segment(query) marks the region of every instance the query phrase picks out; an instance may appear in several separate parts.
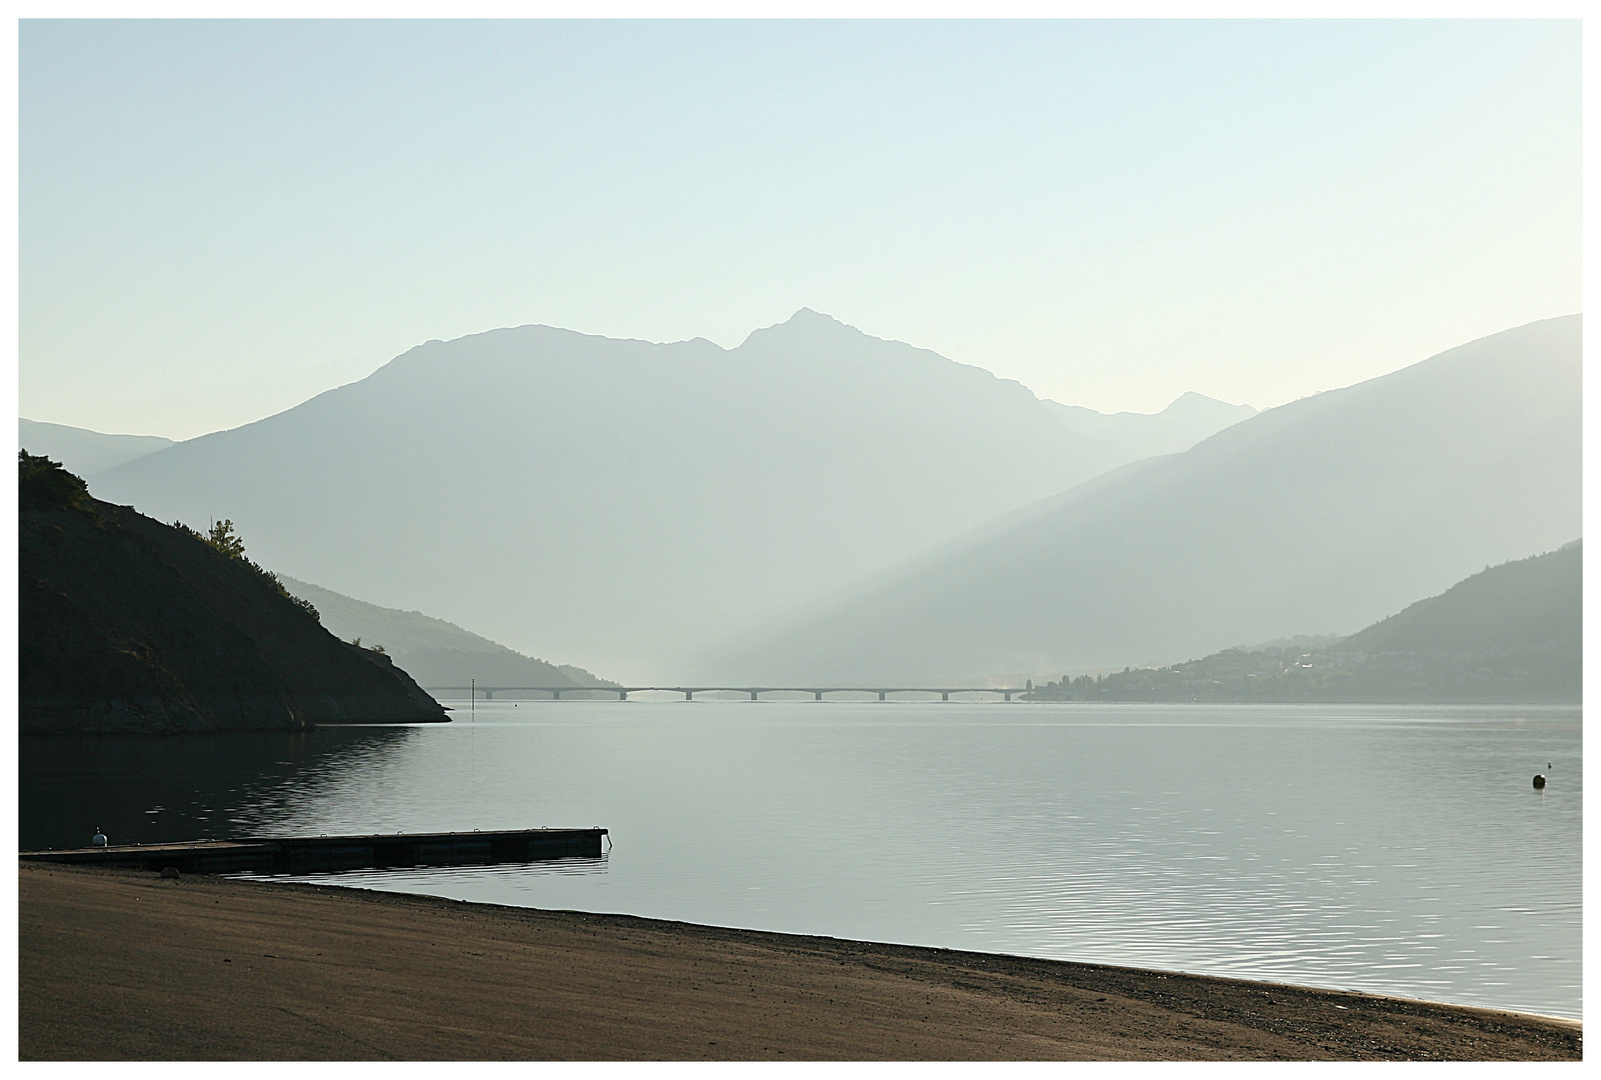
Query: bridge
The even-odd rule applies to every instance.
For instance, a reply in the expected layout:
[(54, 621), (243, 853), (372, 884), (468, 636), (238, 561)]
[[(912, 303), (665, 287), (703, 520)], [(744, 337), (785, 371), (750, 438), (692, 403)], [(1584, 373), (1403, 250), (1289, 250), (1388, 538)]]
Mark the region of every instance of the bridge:
[(759, 701), (764, 693), (811, 693), (815, 701), (825, 701), (828, 694), (876, 694), (878, 702), (888, 701), (891, 694), (940, 694), (940, 701), (949, 701), (952, 694), (976, 694), (1001, 695), (1006, 702), (1012, 702), (1013, 696), (1031, 692), (1033, 688), (961, 687), (881, 687), (709, 686), (569, 686), (561, 687), (539, 686), (492, 686), (474, 687), (424, 687), (430, 694), (459, 696), (464, 693), (473, 698), (481, 694), (487, 700), (493, 700), (496, 693), (548, 693), (551, 700), (561, 700), (563, 694), (579, 692), (601, 692), (617, 695), (617, 700), (627, 700), (630, 694), (649, 692), (668, 692), (682, 694), (683, 700), (692, 701), (695, 695), (715, 692), (749, 694), (749, 701)]

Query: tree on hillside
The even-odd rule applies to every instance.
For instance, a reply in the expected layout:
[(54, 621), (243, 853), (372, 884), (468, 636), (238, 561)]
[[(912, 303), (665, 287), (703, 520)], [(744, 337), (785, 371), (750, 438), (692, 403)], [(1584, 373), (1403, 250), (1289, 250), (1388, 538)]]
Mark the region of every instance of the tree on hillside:
[(235, 533), (231, 518), (212, 524), (209, 534), (204, 539), (208, 544), (228, 557), (243, 560), (245, 551), (242, 539)]
[(231, 519), (213, 522), (208, 533), (203, 535), (180, 521), (173, 521), (174, 528), (205, 543), (229, 558), (239, 561), (265, 579), (273, 589), (319, 621), (321, 616), (311, 603), (290, 593), (279, 578), (277, 574), (264, 568), (247, 557), (242, 539), (235, 532)]
[(31, 455), (23, 448), (19, 453), (19, 506), (25, 510), (89, 509), (91, 500), (85, 481), (65, 469), (61, 463), (40, 455)]

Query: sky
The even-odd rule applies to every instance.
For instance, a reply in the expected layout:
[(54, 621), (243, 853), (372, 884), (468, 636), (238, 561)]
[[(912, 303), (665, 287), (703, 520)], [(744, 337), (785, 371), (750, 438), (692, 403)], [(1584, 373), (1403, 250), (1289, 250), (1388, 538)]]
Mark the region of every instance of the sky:
[(1157, 411), (1186, 390), (1264, 408), (1385, 373), (1472, 338), (1581, 308), (1581, 33), (1578, 21), (303, 21), (78, 21), (23, 21), (19, 33), (19, 410), (24, 417), (102, 430), (185, 438), (250, 422), (361, 377), (420, 342), (531, 322), (661, 342), (703, 336), (729, 348), (804, 306), (1022, 382), (1041, 396), (1107, 411)]

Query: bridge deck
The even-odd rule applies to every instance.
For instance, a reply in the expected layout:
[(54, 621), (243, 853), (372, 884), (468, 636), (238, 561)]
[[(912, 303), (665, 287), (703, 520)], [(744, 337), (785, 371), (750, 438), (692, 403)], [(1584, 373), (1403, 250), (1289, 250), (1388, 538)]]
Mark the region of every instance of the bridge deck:
[(735, 686), (698, 685), (694, 686), (512, 686), (424, 687), (431, 694), (483, 695), (489, 701), (498, 693), (544, 693), (559, 701), (563, 695), (580, 692), (617, 694), (618, 700), (627, 700), (629, 695), (646, 692), (666, 692), (683, 694), (685, 700), (692, 700), (697, 693), (733, 693), (749, 695), (749, 700), (758, 701), (763, 693), (808, 693), (817, 701), (825, 701), (825, 695), (850, 693), (876, 695), (878, 701), (888, 701), (891, 694), (939, 694), (942, 701), (950, 701), (951, 695), (964, 694), (1001, 695), (1006, 702), (1014, 701), (1014, 695), (1031, 694), (1033, 687), (942, 687), (910, 686), (887, 687), (832, 686)]

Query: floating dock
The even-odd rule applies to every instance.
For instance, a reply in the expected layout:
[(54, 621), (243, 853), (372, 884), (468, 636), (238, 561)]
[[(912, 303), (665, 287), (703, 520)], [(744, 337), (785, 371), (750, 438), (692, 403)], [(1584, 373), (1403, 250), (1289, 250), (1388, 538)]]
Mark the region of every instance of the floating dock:
[(458, 866), (526, 862), (565, 857), (600, 857), (604, 828), (549, 829), (345, 836), (247, 838), (144, 845), (123, 845), (20, 852), (20, 859), (87, 866), (101, 866), (158, 871), (170, 867), (184, 873), (312, 874), (351, 870)]

